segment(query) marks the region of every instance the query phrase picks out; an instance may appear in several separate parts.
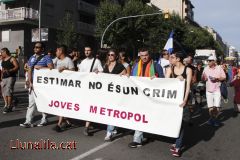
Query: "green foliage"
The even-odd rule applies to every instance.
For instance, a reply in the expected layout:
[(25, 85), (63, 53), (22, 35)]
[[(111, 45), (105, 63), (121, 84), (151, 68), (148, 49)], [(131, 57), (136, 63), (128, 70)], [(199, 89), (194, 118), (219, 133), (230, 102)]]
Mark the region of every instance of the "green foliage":
[(63, 44), (71, 48), (76, 47), (79, 37), (78, 33), (76, 31), (75, 26), (70, 13), (66, 13), (62, 20), (61, 20), (59, 24), (60, 28), (57, 33), (57, 44), (59, 45)]
[[(134, 18), (122, 19), (112, 24), (107, 31), (104, 38), (103, 42), (109, 46), (119, 48), (124, 47), (130, 50), (128, 51), (136, 56), (137, 52), (137, 49), (144, 45), (149, 46), (154, 53), (158, 52), (162, 50), (168, 38), (171, 31), (174, 30), (174, 41), (175, 39), (174, 48), (178, 49), (183, 50), (188, 53), (194, 53), (196, 49), (204, 49), (209, 48), (213, 49), (222, 50), (219, 44), (215, 42), (212, 36), (204, 29), (187, 24), (183, 21), (181, 19), (177, 14), (173, 13), (168, 19), (164, 19), (164, 14)], [(127, 0), (124, 4), (120, 5), (116, 3), (112, 3), (108, 0), (105, 0), (101, 2), (96, 15), (96, 36), (100, 42), (100, 40), (103, 33), (106, 28), (110, 23), (118, 18), (128, 16), (138, 15), (151, 13), (155, 13), (160, 12), (155, 8), (147, 5), (138, 0)]]

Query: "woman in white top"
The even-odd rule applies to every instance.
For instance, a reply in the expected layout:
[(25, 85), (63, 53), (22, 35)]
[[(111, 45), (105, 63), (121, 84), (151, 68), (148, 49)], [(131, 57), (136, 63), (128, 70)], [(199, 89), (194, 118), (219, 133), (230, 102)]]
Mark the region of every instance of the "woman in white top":
[(121, 51), (120, 53), (119, 51), (119, 61), (125, 68), (127, 72), (127, 75), (130, 75), (131, 73), (131, 69), (130, 65), (126, 62), (127, 58), (127, 55), (125, 51)]

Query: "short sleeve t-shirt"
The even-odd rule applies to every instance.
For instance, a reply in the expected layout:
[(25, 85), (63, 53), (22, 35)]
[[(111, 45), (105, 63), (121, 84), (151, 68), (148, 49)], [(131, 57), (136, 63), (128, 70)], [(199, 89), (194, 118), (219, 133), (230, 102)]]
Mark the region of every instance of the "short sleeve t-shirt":
[[(51, 57), (49, 55), (45, 55), (45, 56), (41, 58), (42, 59), (38, 61), (37, 64), (35, 64), (35, 63), (37, 59), (36, 55), (34, 55), (30, 57), (28, 61), (28, 64), (29, 68), (35, 67), (34, 66), (34, 64), (40, 66), (45, 67), (47, 67), (49, 64), (53, 64)], [(34, 69), (32, 75), (32, 77), (34, 73)]]
[(206, 83), (206, 91), (209, 92), (220, 92), (220, 88), (221, 82), (214, 82), (210, 80), (210, 77), (221, 78), (219, 77), (226, 78), (226, 75), (224, 71), (220, 66), (216, 66), (212, 68), (211, 68), (208, 66), (204, 68), (203, 73), (204, 74), (205, 74), (208, 79)]
[(73, 62), (69, 57), (65, 57), (65, 58), (61, 60), (59, 58), (56, 62), (56, 67), (54, 68), (58, 69), (64, 67), (70, 70), (74, 70), (75, 66), (74, 68), (74, 63)]
[[(88, 59), (90, 58), (85, 58), (80, 64), (78, 67), (79, 67), (79, 72), (90, 72), (90, 71), (94, 58)], [(102, 72), (103, 70), (101, 63), (99, 59), (96, 59), (93, 67), (92, 72), (97, 72), (95, 71)]]
[(116, 74), (120, 74), (124, 69), (125, 71), (125, 67), (120, 63), (116, 63), (114, 67), (110, 73), (108, 66), (106, 65), (104, 68), (103, 72), (105, 73)]

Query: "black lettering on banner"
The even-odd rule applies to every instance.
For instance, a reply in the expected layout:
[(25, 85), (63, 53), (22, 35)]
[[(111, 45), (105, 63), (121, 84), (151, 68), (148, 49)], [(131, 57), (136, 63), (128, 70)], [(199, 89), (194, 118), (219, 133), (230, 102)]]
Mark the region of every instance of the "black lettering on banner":
[(48, 77), (44, 77), (44, 84), (47, 84), (48, 82)]
[(160, 95), (160, 89), (153, 89), (153, 97), (157, 96), (155, 97), (160, 97), (159, 93)]
[(42, 76), (37, 76), (37, 83), (42, 83)]
[(101, 89), (102, 87), (102, 83), (100, 82), (89, 82), (89, 89)]
[(162, 97), (166, 96), (165, 95), (165, 89), (162, 89)]
[(150, 93), (146, 93), (146, 91), (150, 91), (150, 89), (149, 88), (145, 88), (143, 91), (143, 92), (146, 96), (150, 96)]
[(172, 91), (173, 90), (168, 90), (167, 97), (167, 98), (171, 98), (172, 100), (172, 98), (176, 99), (177, 93), (177, 91), (176, 90)]
[(137, 87), (133, 88), (135, 87), (131, 87), (131, 91), (132, 95), (135, 95), (133, 94), (138, 95), (138, 88)]
[(101, 89), (102, 87), (102, 83), (100, 82), (96, 82), (96, 89)]
[(69, 80), (68, 87), (71, 87), (69, 86), (74, 87), (73, 80)]
[(81, 81), (77, 80), (76, 79), (75, 87), (77, 87), (81, 88)]
[(109, 84), (108, 85), (108, 90), (109, 92), (113, 92), (113, 86), (114, 86), (112, 82)]
[(61, 86), (67, 86), (67, 81), (68, 83), (67, 79), (61, 79)]
[[(129, 94), (129, 87), (123, 87), (123, 93), (125, 94)], [(127, 91), (126, 92), (126, 90), (127, 90)]]
[(116, 92), (119, 93), (121, 92), (121, 89), (120, 85), (116, 85)]
[(51, 82), (52, 85), (53, 83), (54, 78), (53, 77), (49, 77), (49, 79)]

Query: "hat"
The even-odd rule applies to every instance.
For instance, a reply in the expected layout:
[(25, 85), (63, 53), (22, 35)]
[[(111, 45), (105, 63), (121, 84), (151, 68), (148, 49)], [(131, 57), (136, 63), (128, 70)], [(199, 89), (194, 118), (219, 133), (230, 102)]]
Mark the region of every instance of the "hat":
[(215, 61), (216, 59), (216, 57), (214, 56), (209, 56), (207, 60), (211, 60)]

